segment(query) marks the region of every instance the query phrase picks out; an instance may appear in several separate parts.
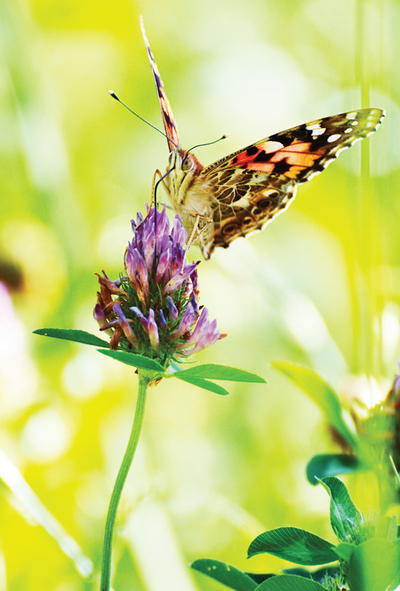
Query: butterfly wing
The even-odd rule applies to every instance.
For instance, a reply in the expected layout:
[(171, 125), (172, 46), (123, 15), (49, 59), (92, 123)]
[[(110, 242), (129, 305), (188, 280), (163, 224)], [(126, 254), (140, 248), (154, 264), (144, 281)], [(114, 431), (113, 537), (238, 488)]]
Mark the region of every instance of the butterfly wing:
[(162, 81), (154, 58), (152, 54), (144, 28), (143, 20), (141, 17), (141, 25), (142, 33), (147, 50), (150, 63), (153, 73), (156, 85), (163, 120), (165, 131), (167, 138), (169, 153), (179, 148), (179, 137), (177, 128), (169, 101), (168, 101)]
[(324, 170), (338, 155), (341, 151), (350, 147), (356, 142), (370, 135), (377, 130), (385, 115), (383, 109), (371, 108), (341, 114), (313, 121), (273, 135), (228, 156), (208, 166), (201, 171), (201, 175), (212, 188), (214, 199), (214, 235), (207, 243), (203, 242), (201, 246), (205, 257), (209, 258), (216, 246), (227, 247), (236, 238), (260, 230), (287, 207), (295, 195), (297, 185), (307, 181)]

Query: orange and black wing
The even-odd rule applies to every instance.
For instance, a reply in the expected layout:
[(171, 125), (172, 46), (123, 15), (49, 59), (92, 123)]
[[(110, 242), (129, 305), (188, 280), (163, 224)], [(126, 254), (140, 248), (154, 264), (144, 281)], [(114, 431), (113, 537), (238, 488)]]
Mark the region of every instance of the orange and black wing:
[(170, 104), (166, 96), (165, 90), (162, 81), (154, 58), (151, 51), (146, 35), (142, 18), (141, 19), (141, 24), (142, 32), (147, 51), (156, 84), (164, 126), (167, 139), (169, 152), (171, 152), (175, 149), (179, 149), (179, 137), (177, 127), (175, 122)]
[(371, 108), (341, 114), (313, 121), (273, 135), (228, 156), (208, 166), (201, 171), (201, 176), (211, 184), (213, 194), (216, 199), (214, 213), (214, 241), (209, 247), (208, 257), (216, 246), (226, 247), (236, 238), (261, 229), (286, 208), (295, 195), (297, 185), (307, 181), (324, 170), (338, 155), (341, 151), (350, 147), (356, 142), (370, 135), (376, 131), (385, 116), (383, 109)]

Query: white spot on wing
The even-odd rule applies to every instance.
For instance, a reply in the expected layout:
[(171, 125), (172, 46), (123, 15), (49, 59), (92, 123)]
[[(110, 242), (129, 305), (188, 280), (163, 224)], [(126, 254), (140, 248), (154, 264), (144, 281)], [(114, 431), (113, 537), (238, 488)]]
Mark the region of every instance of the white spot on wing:
[(249, 202), (246, 198), (242, 197), (242, 198), (232, 204), (232, 207), (237, 208), (248, 208), (249, 204)]
[(325, 133), (326, 131), (326, 129), (321, 127), (319, 128), (317, 128), (313, 129), (312, 134), (313, 137), (321, 135)]
[(265, 143), (257, 146), (265, 151), (265, 153), (269, 153), (277, 151), (283, 148), (285, 146), (281, 143), (276, 141), (269, 141)]
[(327, 140), (328, 143), (332, 143), (341, 138), (341, 134), (334, 134), (330, 136), (329, 136)]

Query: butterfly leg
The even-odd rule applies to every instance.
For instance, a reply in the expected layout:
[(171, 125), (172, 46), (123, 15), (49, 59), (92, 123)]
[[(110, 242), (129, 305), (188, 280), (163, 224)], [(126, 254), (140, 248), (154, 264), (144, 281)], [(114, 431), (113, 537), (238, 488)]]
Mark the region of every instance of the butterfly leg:
[[(193, 228), (188, 241), (187, 240), (185, 251), (185, 256), (193, 244), (200, 236), (209, 226), (212, 221), (213, 220), (197, 213), (192, 215), (196, 218)], [(207, 222), (199, 231), (200, 220), (203, 220)], [(183, 271), (184, 263), (183, 261), (182, 265), (181, 272)]]
[[(156, 169), (156, 170), (153, 176), (152, 187), (151, 192), (152, 198), (151, 203), (151, 207), (156, 207), (157, 206), (156, 197), (156, 189), (159, 182), (161, 182), (164, 188), (168, 195), (170, 195), (170, 192), (164, 180), (164, 176), (159, 169)], [(158, 179), (157, 181), (157, 177), (158, 175)]]

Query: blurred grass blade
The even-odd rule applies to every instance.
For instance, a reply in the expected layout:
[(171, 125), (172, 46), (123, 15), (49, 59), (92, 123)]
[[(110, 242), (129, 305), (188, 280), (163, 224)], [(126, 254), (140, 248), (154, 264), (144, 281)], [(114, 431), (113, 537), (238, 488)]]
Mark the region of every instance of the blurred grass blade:
[(181, 375), (182, 372), (176, 372), (175, 377), (181, 380), (196, 386), (215, 393), (222, 395), (229, 395), (229, 391), (228, 391), (220, 385), (205, 379), (200, 378), (196, 378), (189, 376)]
[(258, 585), (255, 581), (243, 572), (228, 564), (217, 560), (204, 558), (197, 560), (191, 564), (191, 568), (208, 576), (232, 589), (236, 591), (252, 591), (256, 589)]
[(360, 512), (353, 502), (345, 485), (342, 481), (335, 477), (326, 477), (320, 481), (323, 486), (331, 496), (330, 513), (331, 526), (336, 535), (341, 542), (347, 542), (351, 540), (354, 535), (357, 535), (362, 520), (362, 516)]
[(198, 365), (194, 367), (180, 371), (177, 377), (186, 376), (196, 378), (224, 380), (251, 383), (266, 383), (265, 379), (253, 373), (236, 368), (217, 364), (205, 364), (201, 365)]
[(105, 355), (130, 366), (137, 368), (153, 370), (153, 371), (158, 372), (164, 375), (165, 371), (163, 366), (153, 359), (144, 356), (126, 352), (122, 351), (108, 350), (99, 350), (99, 352)]
[(361, 467), (361, 463), (356, 456), (348, 454), (318, 454), (311, 459), (308, 464), (306, 469), (307, 479), (311, 484), (316, 485), (320, 479), (330, 476), (352, 473), (353, 472)]
[(341, 404), (338, 395), (328, 383), (318, 374), (312, 370), (289, 362), (281, 361), (271, 363), (271, 367), (278, 370), (290, 379), (312, 399), (317, 404), (324, 414), (326, 419), (340, 434), (352, 448), (356, 447), (356, 438), (346, 423), (343, 417)]
[(310, 579), (296, 575), (278, 575), (265, 581), (257, 587), (257, 591), (326, 591), (326, 587)]
[(400, 484), (400, 476), (395, 464), (392, 456), (390, 455), (389, 457), (392, 467), (393, 470), (397, 481), (397, 485), (399, 488)]
[(337, 556), (334, 550), (333, 544), (308, 531), (293, 527), (283, 527), (268, 531), (259, 535), (250, 545), (248, 549), (248, 558), (261, 553), (268, 553), (278, 557), (304, 566), (317, 565), (333, 562), (337, 560)]
[(91, 560), (85, 556), (80, 547), (57, 520), (44, 505), (23, 477), (17, 468), (0, 448), (0, 478), (16, 497), (23, 506), (36, 522), (40, 524), (57, 543), (60, 548), (74, 563), (76, 568), (81, 575), (86, 578), (90, 576), (93, 570), (93, 566)]
[(98, 347), (102, 347), (109, 348), (109, 342), (106, 341), (92, 334), (82, 330), (49, 328), (43, 329), (38, 329), (32, 332), (35, 334), (76, 342), (84, 344), (92, 345)]

